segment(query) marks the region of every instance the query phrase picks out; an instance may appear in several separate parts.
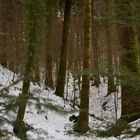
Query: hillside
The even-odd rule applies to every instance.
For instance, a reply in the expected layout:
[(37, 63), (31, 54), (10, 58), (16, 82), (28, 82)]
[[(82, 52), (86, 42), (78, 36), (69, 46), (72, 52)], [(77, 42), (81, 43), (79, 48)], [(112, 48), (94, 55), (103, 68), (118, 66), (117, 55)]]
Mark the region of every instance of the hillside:
[[(77, 106), (73, 108), (72, 102), (61, 99), (63, 98), (58, 97), (54, 94), (54, 90), (49, 90), (51, 89), (45, 90), (44, 85), (38, 86), (31, 83), (30, 90), (31, 97), (28, 101), (28, 104), (26, 108), (26, 114), (25, 112), (24, 122), (28, 124), (31, 129), (27, 133), (29, 140), (35, 140), (39, 139), (46, 140), (100, 140), (118, 140), (122, 139), (127, 140), (140, 140), (140, 135), (130, 138), (130, 134), (125, 134), (125, 130), (122, 136), (105, 138), (97, 137), (98, 130), (105, 130), (109, 125), (115, 121), (115, 115), (114, 95), (112, 95), (106, 99), (104, 96), (106, 93), (106, 84), (102, 82), (99, 89), (95, 87), (91, 86), (90, 99), (90, 121), (89, 123), (91, 130), (84, 135), (79, 135), (78, 133), (74, 133), (72, 128), (74, 123), (69, 121), (69, 117), (73, 114), (77, 115), (79, 109)], [(18, 138), (14, 135), (13, 130), (13, 123), (16, 118), (17, 105), (16, 103), (18, 95), (21, 93), (22, 83), (23, 82), (19, 79), (23, 79), (18, 75), (16, 75), (12, 72), (7, 69), (0, 66), (0, 87), (1, 91), (0, 106), (1, 111), (0, 112), (0, 131), (8, 130), (9, 134), (5, 132), (6, 136), (2, 140), (17, 140)], [(71, 77), (69, 79), (68, 99), (70, 99), (73, 94), (73, 85)], [(132, 131), (136, 131), (136, 128), (140, 127), (140, 119), (130, 124)], [(120, 101), (118, 96), (117, 114), (118, 118), (120, 115)], [(102, 109), (102, 103), (107, 101), (106, 110)], [(13, 76), (15, 77), (13, 81)]]

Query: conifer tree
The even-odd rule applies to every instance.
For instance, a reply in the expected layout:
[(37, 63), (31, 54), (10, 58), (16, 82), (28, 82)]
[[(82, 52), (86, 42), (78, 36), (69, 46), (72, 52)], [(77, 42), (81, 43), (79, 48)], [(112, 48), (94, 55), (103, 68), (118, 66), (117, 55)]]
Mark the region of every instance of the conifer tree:
[(64, 97), (64, 93), (65, 79), (66, 74), (67, 58), (67, 54), (68, 38), (69, 30), (70, 16), (71, 12), (72, 0), (65, 0), (64, 16), (63, 28), (62, 41), (61, 52), (60, 56), (60, 60), (59, 69), (57, 77), (57, 82), (55, 94), (61, 97)]
[(58, 1), (54, 0), (45, 0), (46, 14), (46, 34), (45, 32), (46, 38), (45, 37), (46, 41), (45, 45), (46, 51), (46, 71), (45, 75), (46, 73), (45, 84), (46, 88), (48, 87), (53, 88), (54, 86), (53, 81), (53, 77), (52, 73), (53, 69), (52, 62), (53, 62), (52, 57), (52, 40), (53, 42), (52, 37), (52, 28), (54, 16), (56, 16), (58, 11), (57, 7), (58, 3)]
[(0, 6), (0, 10), (1, 8), (0, 13), (0, 19), (1, 17), (0, 26), (0, 30), (1, 34), (0, 35), (0, 43), (1, 47), (0, 48), (0, 58), (1, 60), (0, 59), (1, 64), (5, 67), (7, 67), (7, 41), (8, 43), (7, 38), (8, 34), (7, 23), (8, 25), (7, 18), (8, 20), (7, 14), (9, 10), (9, 7), (10, 3), (6, 0), (2, 0)]
[(107, 43), (107, 60), (108, 76), (108, 91), (106, 96), (110, 95), (111, 93), (116, 91), (116, 89), (114, 80), (114, 76), (113, 72), (114, 74), (113, 59), (113, 49), (114, 45), (112, 34), (113, 36), (113, 24), (110, 19), (111, 16), (112, 18), (113, 14), (113, 10), (112, 6), (113, 6), (112, 0), (105, 0), (105, 17), (109, 17), (105, 20), (105, 32)]
[(26, 37), (26, 42), (28, 49), (28, 56), (27, 63), (25, 69), (24, 78), (23, 82), (22, 93), (20, 97), (19, 98), (19, 107), (16, 120), (14, 126), (14, 131), (21, 140), (25, 140), (27, 139), (26, 134), (26, 130), (23, 119), (24, 119), (25, 109), (26, 109), (27, 101), (28, 100), (30, 95), (29, 94), (30, 80), (31, 82), (33, 74), (32, 72), (35, 65), (36, 56), (36, 52), (38, 49), (38, 40), (39, 42), (41, 32), (42, 24), (43, 9), (43, 5), (44, 5), (42, 0), (23, 0), (22, 2), (24, 9), (24, 21)]
[(138, 66), (138, 57), (136, 45), (136, 36), (134, 28), (135, 27), (134, 20), (134, 2), (129, 0), (116, 0), (117, 8), (117, 14), (119, 21), (119, 37), (121, 48), (121, 60), (120, 65), (121, 63), (121, 68), (123, 68), (123, 71), (121, 75), (121, 79), (122, 103), (122, 108), (121, 117), (126, 120), (128, 121), (132, 121), (135, 120), (140, 117), (140, 103), (139, 88), (134, 85), (138, 83), (138, 81), (137, 77), (139, 77)]
[[(95, 70), (95, 74), (94, 79), (95, 77), (94, 82), (94, 86), (95, 84), (98, 88), (99, 87), (100, 81), (99, 68), (100, 64), (100, 60), (99, 55), (100, 55), (99, 40), (99, 22), (93, 18), (92, 19), (92, 24), (93, 22), (92, 27), (92, 34), (93, 38), (92, 38), (93, 54), (93, 70)], [(96, 9), (97, 5), (95, 0), (94, 1), (92, 0), (92, 14), (97, 17), (98, 15), (99, 17), (98, 13), (99, 15), (97, 8)]]
[(83, 65), (82, 82), (82, 90), (80, 94), (80, 110), (77, 123), (76, 123), (74, 127), (74, 131), (76, 131), (80, 133), (84, 133), (88, 131), (89, 129), (89, 124), (88, 126), (89, 120), (89, 115), (88, 117), (89, 111), (89, 80), (89, 75), (90, 59), (90, 55), (91, 39), (91, 11), (92, 13), (91, 6), (91, 0), (84, 0), (84, 39), (83, 56)]

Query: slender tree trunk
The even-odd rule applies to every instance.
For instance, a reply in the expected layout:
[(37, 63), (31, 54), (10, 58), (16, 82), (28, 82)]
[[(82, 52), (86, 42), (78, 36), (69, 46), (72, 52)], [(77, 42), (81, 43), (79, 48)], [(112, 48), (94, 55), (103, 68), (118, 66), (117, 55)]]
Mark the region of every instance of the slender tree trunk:
[(62, 42), (61, 52), (60, 61), (58, 74), (57, 78), (57, 82), (55, 94), (61, 97), (64, 97), (64, 93), (65, 79), (66, 72), (67, 58), (67, 52), (68, 40), (69, 28), (70, 18), (71, 10), (72, 0), (65, 0), (65, 4), (64, 17), (63, 29)]
[(78, 121), (75, 125), (74, 130), (80, 133), (84, 133), (88, 131), (89, 129), (89, 124), (88, 126), (89, 120), (89, 115), (88, 117), (89, 111), (89, 79), (89, 74), (90, 76), (88, 69), (89, 71), (90, 59), (90, 55), (91, 39), (91, 7), (91, 0), (84, 0), (84, 40), (83, 57), (83, 67), (82, 84), (82, 90), (80, 96), (80, 111), (78, 119)]
[[(114, 74), (113, 61), (113, 37), (112, 38), (113, 32), (113, 22), (112, 24), (109, 18), (105, 21), (105, 33), (107, 44), (107, 60), (108, 76), (108, 91), (106, 96), (110, 95), (111, 93), (116, 91), (116, 85), (115, 87), (114, 77), (113, 72)], [(105, 12), (107, 13), (105, 13), (107, 17), (111, 16), (112, 13), (113, 15), (112, 2), (111, 0), (105, 0)]]
[(53, 10), (51, 9), (50, 8), (50, 12), (47, 13), (46, 22), (47, 22), (46, 24), (50, 23), (49, 24), (47, 27), (46, 38), (47, 42), (46, 40), (46, 73), (45, 84), (46, 88), (48, 87), (52, 88), (54, 87), (53, 83), (52, 70), (53, 72), (52, 59), (52, 21), (53, 17), (52, 19), (53, 13), (51, 11)]
[(53, 83), (52, 70), (53, 70), (52, 65), (52, 59), (51, 46), (49, 47), (50, 46), (46, 46), (46, 76), (45, 83), (46, 89), (48, 87), (53, 88)]
[(29, 43), (28, 46), (28, 60), (25, 71), (23, 84), (22, 91), (22, 95), (20, 97), (19, 108), (14, 128), (17, 133), (17, 135), (22, 139), (20, 140), (25, 140), (26, 138), (26, 136), (24, 132), (25, 131), (23, 119), (24, 117), (26, 107), (28, 98), (29, 98), (29, 92), (30, 82), (32, 79), (32, 73), (34, 52), (34, 44), (33, 46), (34, 40), (37, 38), (34, 36), (34, 32), (35, 28), (33, 27), (30, 31), (30, 39), (28, 43)]
[(35, 68), (34, 71), (35, 74), (33, 80), (34, 83), (40, 84), (40, 66), (38, 61), (40, 60), (37, 60), (36, 65), (33, 67)]
[[(99, 66), (100, 65), (99, 62), (99, 49), (100, 51), (99, 46), (98, 40), (99, 34), (99, 30), (98, 32), (99, 28), (98, 29), (99, 25), (99, 24), (96, 20), (92, 19), (93, 24), (92, 25), (92, 31), (93, 39), (92, 37), (93, 44), (92, 42), (93, 46), (93, 71), (95, 71), (95, 77), (94, 75), (95, 80), (94, 81), (94, 86), (95, 84), (98, 88), (99, 87), (100, 81)], [(97, 13), (95, 1), (92, 0), (92, 13), (96, 16), (98, 16)]]
[(29, 94), (30, 81), (32, 80), (33, 76), (33, 72), (32, 72), (34, 67), (35, 61), (36, 60), (35, 57), (38, 45), (39, 37), (37, 37), (38, 33), (40, 33), (41, 27), (40, 29), (40, 24), (42, 15), (41, 11), (40, 11), (42, 7), (41, 7), (42, 5), (40, 1), (38, 0), (32, 0), (29, 4), (28, 2), (23, 3), (24, 9), (24, 10), (29, 11), (25, 14), (25, 18), (24, 20), (26, 28), (27, 29), (26, 32), (28, 51), (28, 57), (26, 66), (25, 70), (23, 84), (21, 97), (20, 95), (19, 100), (19, 107), (16, 120), (14, 126), (14, 131), (21, 140), (25, 140), (27, 139), (26, 134), (26, 128), (25, 128), (23, 120), (27, 103), (27, 99), (28, 100), (30, 95)]
[(9, 4), (6, 0), (2, 0), (1, 2), (0, 9), (1, 7), (0, 18), (1, 18), (0, 25), (0, 42), (1, 54), (0, 58), (1, 60), (0, 59), (1, 64), (5, 67), (7, 67), (7, 37), (9, 34), (7, 28), (7, 23), (8, 25), (7, 20), (8, 5)]

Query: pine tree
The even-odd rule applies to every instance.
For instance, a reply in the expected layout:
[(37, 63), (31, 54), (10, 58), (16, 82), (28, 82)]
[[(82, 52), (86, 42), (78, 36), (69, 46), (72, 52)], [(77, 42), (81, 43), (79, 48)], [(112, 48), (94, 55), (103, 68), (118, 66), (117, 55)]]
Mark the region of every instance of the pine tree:
[(64, 16), (63, 30), (62, 39), (62, 44), (60, 57), (59, 72), (58, 70), (57, 82), (55, 94), (61, 97), (64, 97), (64, 93), (65, 79), (66, 74), (67, 58), (67, 54), (68, 38), (69, 30), (70, 16), (71, 12), (72, 0), (65, 0)]
[(91, 11), (92, 13), (91, 6), (91, 0), (84, 0), (84, 39), (83, 56), (83, 66), (82, 83), (82, 90), (80, 96), (80, 110), (78, 118), (78, 122), (75, 124), (74, 131), (76, 131), (80, 133), (84, 133), (88, 131), (89, 129), (89, 124), (88, 126), (89, 120), (89, 115), (88, 117), (89, 111), (89, 80), (89, 75), (90, 59), (90, 55), (91, 39)]
[(122, 102), (122, 110), (121, 117), (126, 120), (128, 121), (132, 121), (135, 120), (140, 117), (140, 103), (139, 92), (138, 87), (137, 87), (134, 85), (138, 83), (138, 81), (137, 77), (139, 77), (138, 66), (138, 57), (136, 45), (136, 36), (134, 28), (134, 21), (132, 17), (134, 17), (133, 12), (134, 14), (134, 5), (133, 1), (125, 0), (116, 0), (117, 8), (118, 8), (117, 13), (117, 14), (119, 21), (119, 33), (121, 49), (121, 56), (120, 60), (121, 68), (123, 68), (123, 71), (121, 75)]
[(9, 11), (9, 7), (10, 3), (6, 0), (2, 0), (0, 6), (0, 10), (1, 8), (0, 13), (0, 19), (1, 17), (0, 26), (0, 33), (1, 31), (0, 38), (0, 46), (1, 44), (0, 51), (0, 57), (1, 61), (0, 59), (1, 64), (5, 67), (7, 67), (7, 47), (8, 39), (7, 41), (8, 32), (8, 28), (7, 30), (8, 26), (7, 27), (8, 23), (8, 20), (7, 22), (8, 17), (7, 15), (9, 14), (7, 14)]
[(26, 131), (25, 125), (23, 121), (26, 107), (27, 103), (27, 101), (29, 98), (29, 92), (30, 82), (32, 79), (33, 74), (32, 71), (35, 65), (36, 56), (36, 52), (38, 49), (38, 41), (40, 37), (42, 24), (41, 25), (43, 10), (43, 4), (42, 0), (23, 0), (22, 2), (24, 9), (24, 22), (25, 26), (26, 40), (28, 48), (28, 56), (27, 63), (25, 69), (24, 78), (23, 82), (22, 93), (20, 97), (19, 98), (19, 107), (16, 120), (14, 126), (14, 131), (21, 140), (27, 140)]
[[(99, 43), (99, 22), (93, 18), (92, 21), (93, 25), (92, 23), (92, 34), (93, 38), (92, 38), (93, 54), (93, 70), (95, 70), (95, 74), (94, 78), (95, 76), (94, 85), (96, 85), (98, 87), (99, 87), (100, 81), (99, 69), (100, 63), (99, 57), (100, 53), (99, 50), (100, 52)], [(97, 8), (96, 7), (96, 1), (94, 1), (92, 0), (92, 12), (94, 16), (98, 16)]]
[(46, 73), (45, 84), (46, 88), (48, 87), (53, 88), (54, 86), (53, 82), (53, 78), (52, 75), (53, 77), (52, 71), (53, 73), (53, 69), (52, 62), (53, 64), (52, 53), (52, 28), (54, 16), (56, 16), (58, 11), (57, 8), (57, 4), (59, 3), (55, 0), (45, 0), (46, 14), (46, 41), (45, 45), (46, 51), (46, 71), (45, 75)]
[(106, 25), (105, 32), (107, 43), (107, 60), (108, 76), (108, 91), (106, 96), (110, 95), (111, 93), (116, 91), (116, 89), (114, 80), (114, 76), (113, 72), (114, 74), (113, 59), (113, 36), (112, 38), (113, 32), (112, 34), (113, 30), (113, 23), (111, 23), (110, 17), (114, 16), (113, 15), (112, 1), (110, 0), (105, 0), (105, 17), (109, 17), (105, 20), (105, 27)]

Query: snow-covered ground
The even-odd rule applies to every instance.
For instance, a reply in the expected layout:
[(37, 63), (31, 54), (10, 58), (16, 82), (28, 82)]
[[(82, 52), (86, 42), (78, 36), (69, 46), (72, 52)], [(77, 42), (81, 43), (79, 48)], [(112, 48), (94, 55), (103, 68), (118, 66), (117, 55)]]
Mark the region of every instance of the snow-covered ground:
[[(33, 85), (31, 82), (30, 92), (34, 97), (39, 99), (38, 102), (34, 100), (30, 99), (26, 108), (26, 113), (23, 121), (32, 126), (34, 128), (27, 132), (28, 138), (30, 140), (94, 140), (118, 140), (122, 139), (127, 140), (140, 140), (140, 135), (132, 138), (128, 138), (127, 135), (122, 135), (118, 137), (113, 137), (105, 138), (97, 137), (96, 130), (105, 130), (111, 123), (115, 122), (116, 118), (119, 118), (121, 105), (120, 98), (120, 94), (113, 94), (107, 98), (103, 97), (106, 95), (107, 84), (102, 82), (99, 88), (94, 87), (96, 86), (91, 86), (90, 93), (90, 114), (94, 114), (97, 118), (90, 116), (89, 120), (90, 120), (89, 124), (91, 129), (90, 131), (83, 135), (78, 134), (73, 132), (73, 123), (69, 121), (69, 117), (73, 114), (78, 114), (78, 107), (73, 108), (71, 101), (65, 101), (61, 98), (56, 96), (53, 90), (45, 90), (43, 86)], [(0, 97), (0, 119), (2, 116), (6, 118), (12, 122), (16, 119), (16, 113), (11, 112), (6, 112), (6, 110), (3, 110), (5, 106), (1, 104), (2, 103), (8, 104), (13, 103), (21, 92), (22, 85), (22, 80), (7, 89), (5, 95), (11, 95), (11, 99), (1, 98)], [(21, 76), (15, 75), (10, 71), (0, 66), (0, 90), (11, 85), (13, 81), (17, 81)], [(13, 127), (12, 124), (5, 123), (0, 126), (0, 131), (6, 129), (12, 133), (8, 135), (3, 139), (15, 140), (19, 139), (14, 135), (12, 131)], [(68, 93), (68, 99), (70, 100), (73, 96), (74, 93), (73, 88), (73, 81), (70, 75), (68, 84), (68, 88), (69, 89), (65, 88)], [(140, 125), (140, 119), (131, 123), (132, 129), (134, 132)], [(107, 101), (106, 107), (104, 110), (102, 107), (103, 103)], [(76, 92), (76, 97), (78, 97), (78, 89)], [(80, 103), (78, 99), (76, 103)], [(13, 75), (15, 76), (13, 80)]]

